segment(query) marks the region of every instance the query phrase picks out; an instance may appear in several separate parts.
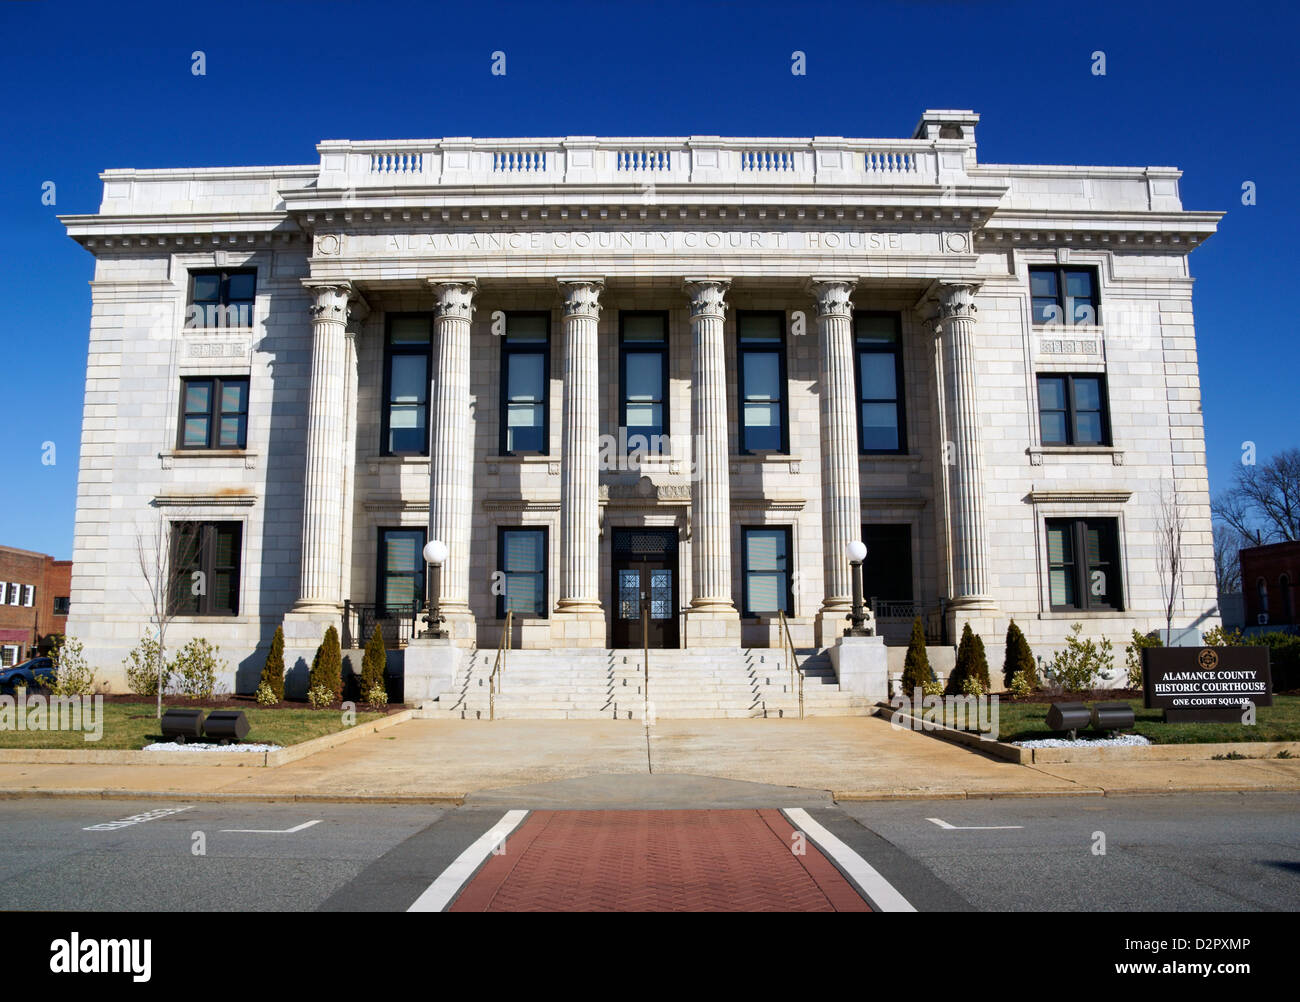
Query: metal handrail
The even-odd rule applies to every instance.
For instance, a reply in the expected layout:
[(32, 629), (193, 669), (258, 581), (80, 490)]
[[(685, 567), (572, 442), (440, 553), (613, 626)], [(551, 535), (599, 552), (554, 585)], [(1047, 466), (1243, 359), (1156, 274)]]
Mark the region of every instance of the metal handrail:
[(793, 689), (795, 673), (798, 673), (798, 694), (800, 719), (804, 718), (805, 714), (804, 691), (804, 671), (798, 660), (796, 650), (789, 629), (787, 620), (783, 610), (777, 610), (783, 633), (783, 649), (788, 645), (791, 669), (791, 685)]
[(504, 623), (502, 637), (499, 643), (493, 669), (489, 677), (490, 720), (495, 720), (495, 696), (500, 690), (500, 680), (505, 665), (507, 652), (511, 649), (511, 633), (513, 610), (507, 610)]

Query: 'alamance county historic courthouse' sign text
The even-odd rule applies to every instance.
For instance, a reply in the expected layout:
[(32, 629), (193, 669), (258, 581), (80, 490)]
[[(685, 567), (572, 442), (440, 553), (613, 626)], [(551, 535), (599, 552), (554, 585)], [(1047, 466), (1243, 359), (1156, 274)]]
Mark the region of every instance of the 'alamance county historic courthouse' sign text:
[(642, 253), (792, 252), (856, 255), (928, 255), (970, 252), (970, 234), (966, 231), (836, 231), (680, 230), (640, 229), (615, 231), (569, 230), (517, 230), (392, 234), (320, 234), (315, 241), (317, 256), (379, 257), (437, 254), (457, 255), (527, 253), (541, 254)]

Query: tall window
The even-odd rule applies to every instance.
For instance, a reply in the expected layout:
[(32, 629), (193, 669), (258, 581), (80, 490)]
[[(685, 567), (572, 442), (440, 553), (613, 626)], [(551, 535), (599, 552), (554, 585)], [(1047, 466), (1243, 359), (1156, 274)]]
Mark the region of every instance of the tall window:
[(862, 540), (869, 549), (863, 569), (864, 598), (869, 601), (873, 597), (888, 601), (910, 601), (913, 597), (911, 531), (910, 524), (867, 524), (862, 526)]
[(247, 377), (203, 377), (182, 379), (182, 397), (178, 447), (182, 449), (246, 449), (249, 393), (249, 381)]
[(31, 585), (25, 585), (23, 592), (23, 605), (26, 607), (32, 607), (34, 604), (35, 588)]
[(1029, 268), (1033, 324), (1047, 326), (1092, 326), (1100, 323), (1099, 306), (1096, 272), (1095, 268), (1077, 268), (1053, 266)]
[(742, 528), (742, 570), (744, 585), (743, 616), (775, 615), (779, 610), (791, 614), (793, 603), (790, 572), (791, 530), (789, 526)]
[(497, 605), (497, 617), (503, 619), (508, 609), (517, 616), (546, 618), (548, 609), (546, 564), (547, 556), (547, 531), (545, 527), (533, 528), (512, 528), (500, 527), (498, 531), (498, 569), (501, 575), (501, 587)]
[(233, 616), (238, 614), (242, 524), (238, 522), (172, 522), (171, 527), (171, 550), (172, 586), (170, 590), (170, 605), (174, 614), (197, 616)]
[(429, 447), (428, 410), (432, 324), (432, 317), (427, 314), (393, 314), (388, 316), (385, 353), (385, 404), (382, 417), (382, 454), (387, 455), (427, 455)]
[(857, 366), (856, 380), (859, 403), (858, 420), (860, 451), (864, 453), (900, 453), (905, 451), (906, 443), (901, 342), (901, 316), (895, 313), (858, 312), (854, 316)]
[(1046, 522), (1050, 604), (1053, 610), (1071, 610), (1122, 609), (1120, 573), (1116, 519), (1051, 519)]
[(620, 313), (620, 426), (626, 429), (628, 452), (660, 453), (661, 437), (669, 434), (667, 409), (668, 393), (668, 314), (664, 312), (624, 312)]
[(1294, 596), (1289, 575), (1283, 573), (1279, 579), (1279, 588), (1282, 599), (1283, 612), (1286, 624), (1295, 624), (1295, 617)]
[(253, 326), (253, 311), (255, 299), (256, 269), (223, 270), (217, 269), (191, 272), (190, 302), (185, 324), (186, 328), (220, 328), (235, 327), (246, 328)]
[(425, 528), (381, 528), (379, 532), (379, 564), (376, 597), (377, 613), (380, 618), (399, 617), (411, 611), (416, 604), (425, 601), (425, 564), (422, 554), (425, 543)]
[(1262, 576), (1257, 581), (1257, 593), (1259, 612), (1263, 617), (1267, 617), (1269, 613), (1269, 600), (1268, 589), (1266, 581)]
[(1037, 376), (1042, 445), (1110, 445), (1110, 434), (1106, 411), (1106, 389), (1104, 377), (1097, 375), (1052, 374)]
[(549, 340), (550, 316), (546, 313), (508, 313), (506, 317), (505, 335), (502, 341), (501, 372), (501, 410), (499, 451), (503, 455), (526, 453), (549, 454)]
[(785, 340), (785, 315), (778, 312), (745, 312), (737, 314), (738, 338), (738, 392), (740, 403), (740, 452), (745, 453), (772, 451), (784, 453), (788, 451)]

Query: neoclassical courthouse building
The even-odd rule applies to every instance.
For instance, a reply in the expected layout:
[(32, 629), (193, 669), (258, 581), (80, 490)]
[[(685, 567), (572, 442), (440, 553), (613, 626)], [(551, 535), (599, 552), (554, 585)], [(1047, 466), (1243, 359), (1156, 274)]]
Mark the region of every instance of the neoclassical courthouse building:
[(910, 139), (561, 138), (325, 141), (311, 166), (106, 171), (100, 212), (62, 220), (95, 260), (69, 630), (110, 680), (151, 621), (150, 588), (136, 551), (158, 540), (188, 585), (175, 596), (169, 645), (199, 634), (219, 644), (250, 689), (277, 625), (308, 658), (328, 624), (359, 645), (379, 622), (399, 665), (426, 590), (425, 542), (447, 544), (436, 592), (455, 646), (495, 650), (509, 608), (517, 648), (778, 648), (782, 611), (798, 648), (827, 648), (844, 632), (853, 584), (846, 544), (865, 541), (864, 591), (880, 633), (901, 644), (919, 614), (934, 645), (950, 644), (969, 621), (995, 653), (1012, 616), (1041, 654), (1058, 645), (1073, 622), (1117, 640), (1164, 625), (1157, 523), (1161, 494), (1175, 495), (1186, 525), (1175, 627), (1204, 629), (1218, 621), (1188, 254), (1215, 230), (1220, 213), (1183, 210), (1176, 168), (1006, 165), (979, 161), (973, 112), (926, 111)]

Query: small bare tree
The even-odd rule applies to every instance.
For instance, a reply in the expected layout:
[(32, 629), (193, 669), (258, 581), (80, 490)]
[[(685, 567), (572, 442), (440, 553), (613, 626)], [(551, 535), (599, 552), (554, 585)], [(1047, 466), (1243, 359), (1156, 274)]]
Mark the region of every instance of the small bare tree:
[(1239, 552), (1244, 544), (1240, 535), (1230, 526), (1224, 523), (1216, 523), (1213, 528), (1213, 539), (1216, 581), (1216, 590), (1222, 594), (1241, 592), (1241, 580)]
[[(156, 715), (160, 719), (162, 715), (162, 696), (165, 685), (164, 672), (166, 661), (166, 631), (179, 610), (179, 599), (192, 587), (203, 588), (202, 580), (191, 583), (186, 558), (173, 560), (173, 520), (155, 506), (155, 515), (148, 524), (136, 526), (136, 550), (139, 569), (147, 587), (152, 620), (158, 631), (157, 644), (155, 650), (157, 689)], [(180, 547), (189, 546), (188, 537), (180, 537), (174, 541)], [(187, 520), (187, 512), (178, 510), (174, 516), (181, 521)]]
[(1181, 590), (1182, 578), (1182, 539), (1184, 527), (1184, 520), (1175, 483), (1162, 481), (1158, 501), (1157, 521), (1158, 553), (1162, 599), (1166, 614), (1165, 644), (1172, 643), (1172, 618)]

